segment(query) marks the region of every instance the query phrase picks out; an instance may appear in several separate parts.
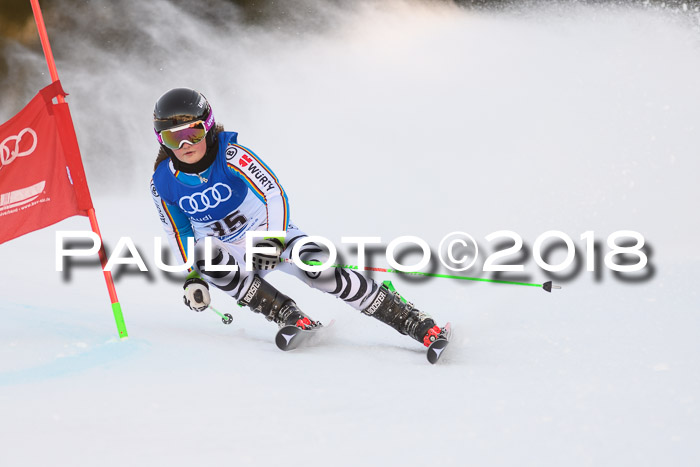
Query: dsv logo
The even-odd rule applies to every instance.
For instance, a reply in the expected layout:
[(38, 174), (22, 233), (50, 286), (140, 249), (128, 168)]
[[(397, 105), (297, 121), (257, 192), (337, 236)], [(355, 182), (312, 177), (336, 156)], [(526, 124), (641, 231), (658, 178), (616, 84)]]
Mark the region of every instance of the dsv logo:
[(193, 214), (206, 211), (207, 209), (216, 207), (222, 202), (228, 200), (232, 195), (232, 191), (230, 187), (222, 183), (217, 183), (212, 187), (208, 188), (202, 192), (192, 194), (192, 195), (182, 197), (179, 202), (179, 206), (186, 214)]
[[(11, 164), (17, 157), (25, 157), (33, 153), (37, 146), (38, 141), (36, 133), (32, 128), (26, 128), (21, 130), (18, 135), (9, 136), (0, 143), (0, 169), (4, 166)], [(20, 151), (20, 145), (23, 139), (26, 134), (28, 134), (32, 141), (31, 147), (24, 151)], [(10, 143), (14, 140), (14, 150), (10, 149)]]

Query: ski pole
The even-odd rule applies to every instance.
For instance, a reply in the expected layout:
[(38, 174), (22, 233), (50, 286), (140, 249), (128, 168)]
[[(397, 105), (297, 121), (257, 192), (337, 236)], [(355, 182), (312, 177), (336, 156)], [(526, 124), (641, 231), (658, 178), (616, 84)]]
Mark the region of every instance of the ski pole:
[(208, 308), (215, 312), (215, 313), (221, 317), (223, 323), (228, 325), (229, 323), (230, 325), (233, 320), (233, 318), (231, 314), (227, 313), (223, 314), (217, 310), (217, 309), (210, 305), (209, 306)]
[[(552, 289), (561, 289), (561, 286), (553, 284), (551, 280), (541, 284), (509, 281), (469, 277), (452, 275), (417, 272), (407, 272), (393, 269), (365, 267), (361, 270), (368, 271), (413, 275), (417, 275), (427, 277), (448, 278), (453, 279), (486, 282), (513, 285), (528, 286), (542, 288), (546, 291), (551, 293)], [(358, 266), (350, 265), (341, 265), (335, 264), (330, 266), (336, 268), (359, 270)], [(324, 264), (319, 261), (303, 261), (304, 264), (313, 266)], [(288, 263), (293, 263), (292, 259), (285, 259), (281, 258), (281, 261)]]

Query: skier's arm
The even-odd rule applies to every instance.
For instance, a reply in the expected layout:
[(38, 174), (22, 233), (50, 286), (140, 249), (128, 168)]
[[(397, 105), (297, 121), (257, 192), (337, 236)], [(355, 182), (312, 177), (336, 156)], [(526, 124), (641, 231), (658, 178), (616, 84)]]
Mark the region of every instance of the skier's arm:
[[(286, 194), (277, 177), (261, 159), (250, 150), (237, 144), (229, 143), (229, 147), (233, 146), (237, 150), (232, 157), (227, 156), (227, 165), (232, 172), (243, 179), (258, 198), (265, 203), (267, 210), (267, 231), (286, 231), (289, 220), (289, 207)], [(280, 242), (284, 243), (284, 238), (279, 238)]]
[(188, 254), (187, 248), (188, 238), (194, 236), (192, 226), (186, 215), (176, 206), (170, 204), (161, 198), (152, 180), (151, 182), (151, 193), (163, 227), (168, 239), (169, 244), (178, 264), (184, 264), (187, 262)]
[[(152, 180), (151, 181), (151, 193), (164, 229), (168, 238), (169, 243), (178, 264), (186, 264), (189, 253), (187, 249), (188, 238), (193, 237), (193, 231), (190, 221), (178, 207), (170, 204), (161, 198)], [(191, 268), (183, 287), (184, 291), (184, 303), (191, 309), (199, 312), (207, 308), (211, 300), (207, 283), (202, 279), (196, 271)]]

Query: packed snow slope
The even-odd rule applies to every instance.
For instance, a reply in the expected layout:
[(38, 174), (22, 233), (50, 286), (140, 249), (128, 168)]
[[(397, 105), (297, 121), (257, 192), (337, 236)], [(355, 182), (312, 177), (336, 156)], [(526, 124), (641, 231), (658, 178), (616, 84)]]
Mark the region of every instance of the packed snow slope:
[[(364, 2), (345, 7), (307, 8), (309, 31), (298, 26), (271, 30), (239, 23), (230, 6), (218, 5), (217, 15), (200, 18), (166, 2), (101, 2), (67, 11), (49, 23), (104, 238), (112, 248), (120, 237), (131, 236), (150, 270), (147, 274), (130, 265), (114, 272), (130, 338), (119, 342), (102, 276), (94, 261), (56, 272), (55, 231), (89, 229), (86, 218), (74, 218), (0, 246), (0, 466), (233, 465), (500, 465), (551, 466), (694, 465), (700, 455), (698, 243), (700, 112), (700, 40), (693, 13), (625, 7), (554, 6), (532, 11), (475, 12), (429, 2)], [(550, 278), (531, 257), (536, 237), (551, 229), (567, 233), (576, 245), (576, 263), (553, 278), (565, 287), (550, 294), (535, 288), (373, 273), (376, 280), (392, 280), (399, 292), (441, 322), (453, 322), (455, 339), (439, 365), (428, 365), (420, 344), (279, 272), (268, 277), (314, 318), (337, 323), (318, 346), (283, 354), (273, 345), (274, 326), (215, 291), (214, 306), (235, 316), (228, 327), (211, 311), (196, 313), (182, 305), (180, 279), (169, 279), (154, 267), (153, 238), (162, 232), (147, 188), (157, 147), (150, 125), (151, 107), (160, 94), (175, 86), (198, 87), (211, 101), (217, 118), (272, 167), (289, 194), (292, 220), (310, 234), (322, 235), (340, 245), (341, 236), (380, 236), (384, 246), (399, 235), (419, 235), (436, 251), (443, 236), (456, 230), (471, 233), (482, 248), (477, 264), (463, 275), (493, 278), (482, 270), (485, 258), (500, 247), (484, 238), (491, 232), (508, 229), (522, 236), (526, 250), (501, 261), (525, 264), (524, 273), (499, 276), (541, 283)], [(635, 230), (645, 237), (650, 262), (641, 273), (616, 275), (603, 264), (607, 237), (617, 230)], [(30, 76), (20, 94), (25, 103), (47, 80), (42, 58), (16, 45), (10, 65)], [(580, 234), (593, 230), (599, 254), (594, 273), (586, 270), (586, 245)], [(115, 37), (97, 32), (128, 25), (140, 44), (110, 42)], [(22, 108), (3, 97), (2, 121)], [(355, 252), (340, 247), (345, 263), (354, 264)], [(376, 267), (388, 267), (379, 252), (371, 258)], [(548, 258), (554, 264), (564, 259), (563, 247)], [(451, 273), (437, 262), (433, 272)]]

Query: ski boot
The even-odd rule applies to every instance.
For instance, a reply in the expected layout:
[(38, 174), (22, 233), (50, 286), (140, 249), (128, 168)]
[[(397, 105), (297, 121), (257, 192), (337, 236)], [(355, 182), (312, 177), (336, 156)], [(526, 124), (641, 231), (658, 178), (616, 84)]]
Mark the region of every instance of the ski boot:
[(380, 288), (373, 302), (361, 312), (367, 315), (372, 316), (394, 328), (400, 333), (411, 337), (427, 347), (441, 335), (443, 331), (430, 316), (414, 308), (413, 304), (403, 299), (393, 288), (389, 282), (390, 289), (385, 282)]
[(306, 330), (314, 328), (320, 325), (320, 323), (312, 320), (300, 310), (294, 301), (287, 296), (278, 291), (275, 287), (257, 275), (255, 275), (252, 282), (244, 296), (238, 302), (239, 305), (248, 307), (253, 311), (257, 313), (261, 313), (267, 320), (275, 322), (280, 328), (289, 325), (293, 325)]

